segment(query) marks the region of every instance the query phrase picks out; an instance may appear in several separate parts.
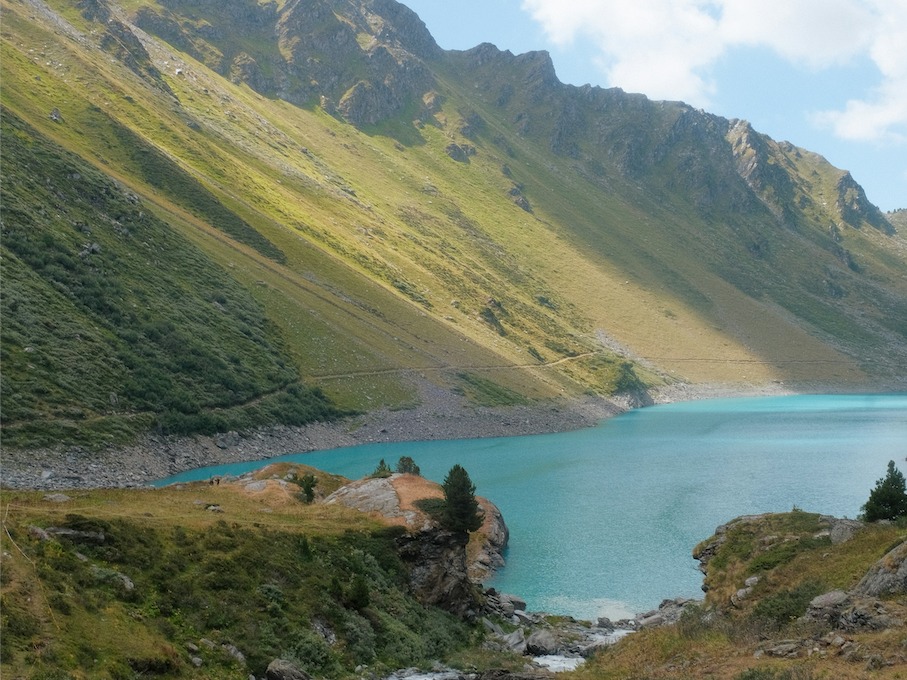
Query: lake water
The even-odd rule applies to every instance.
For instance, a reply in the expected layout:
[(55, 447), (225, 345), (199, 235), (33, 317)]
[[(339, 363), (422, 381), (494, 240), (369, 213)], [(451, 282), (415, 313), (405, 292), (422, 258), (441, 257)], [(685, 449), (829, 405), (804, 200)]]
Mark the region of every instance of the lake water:
[[(393, 467), (400, 456), (412, 456), (426, 477), (440, 482), (455, 462), (466, 467), (480, 494), (498, 504), (512, 533), (505, 566), (488, 585), (525, 597), (530, 610), (565, 614), (588, 620), (604, 615), (617, 620), (656, 607), (662, 599), (678, 596), (701, 597), (701, 575), (690, 551), (719, 525), (739, 515), (800, 509), (854, 518), (890, 459), (907, 473), (907, 395), (800, 395), (780, 397), (710, 400), (646, 407), (603, 421), (598, 427), (558, 434), (485, 439), (376, 444), (285, 456), (273, 460), (298, 462), (356, 479), (372, 472), (382, 457)], [(246, 472), (264, 466), (262, 461), (190, 471), (158, 482), (164, 484)]]

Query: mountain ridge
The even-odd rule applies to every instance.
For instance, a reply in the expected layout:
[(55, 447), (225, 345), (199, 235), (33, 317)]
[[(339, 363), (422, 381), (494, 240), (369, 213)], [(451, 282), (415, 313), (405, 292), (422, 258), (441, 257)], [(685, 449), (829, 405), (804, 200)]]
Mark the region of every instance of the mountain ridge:
[[(63, 148), (129, 190), (149, 212), (194, 244), (210, 267), (226, 272), (264, 312), (301, 384), (319, 387), (342, 411), (413, 405), (420, 398), (405, 374), (422, 371), (439, 386), (502, 405), (595, 393), (603, 396), (681, 382), (869, 388), (899, 384), (907, 364), (907, 291), (903, 237), (849, 176), (811, 152), (759, 135), (745, 122), (713, 116), (678, 102), (656, 102), (620, 90), (560, 84), (546, 52), (512, 55), (487, 43), (465, 51), (441, 51), (416, 15), (394, 1), (297, 3), (57, 0), (47, 4), (32, 0), (22, 5), (5, 1), (3, 118), (27, 122), (35, 139), (47, 139), (47, 172), (60, 163)], [(61, 444), (78, 442), (85, 418), (134, 417), (138, 404), (126, 402), (69, 419)], [(158, 407), (142, 425), (83, 440), (94, 445), (126, 441), (170, 418)], [(75, 243), (79, 232), (42, 216), (32, 222), (53, 243)], [(4, 356), (19, 356), (42, 339), (4, 334)], [(173, 414), (179, 422), (212, 421), (205, 405), (186, 404)], [(4, 254), (17, 242), (6, 234), (17, 226), (4, 201)], [(38, 425), (57, 417), (32, 403), (30, 420)], [(20, 373), (3, 389), (5, 399), (28, 383)], [(239, 428), (270, 424), (274, 416), (258, 414)], [(68, 392), (69, 411), (85, 410), (82, 396)], [(76, 213), (75, 198), (58, 201), (63, 214)], [(71, 297), (75, 292), (63, 284), (45, 295)], [(40, 216), (43, 197), (26, 208)], [(56, 346), (70, 342), (51, 330)], [(199, 285), (188, 271), (183, 285)], [(23, 191), (6, 183), (9, 197)], [(64, 361), (56, 370), (78, 372)], [(105, 275), (119, 280), (115, 265)]]

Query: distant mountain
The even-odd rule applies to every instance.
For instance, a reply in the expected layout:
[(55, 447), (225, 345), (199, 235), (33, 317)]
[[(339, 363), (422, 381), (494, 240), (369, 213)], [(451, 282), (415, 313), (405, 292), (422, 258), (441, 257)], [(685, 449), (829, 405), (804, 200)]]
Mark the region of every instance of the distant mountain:
[(907, 375), (907, 252), (901, 213), (883, 214), (868, 201), (856, 180), (815, 153), (763, 136), (747, 123), (613, 89), (563, 85), (545, 52), (514, 55), (486, 43), (466, 51), (442, 51), (414, 13), (392, 0), (259, 2), (255, 0), (2, 1), (3, 232), (3, 434), (8, 445), (123, 442), (144, 431), (207, 432), (330, 418), (344, 411), (412, 405), (421, 379), (464, 394), (477, 403), (514, 404), (591, 392), (607, 395), (675, 382), (753, 384), (781, 381), (807, 388), (889, 388)]

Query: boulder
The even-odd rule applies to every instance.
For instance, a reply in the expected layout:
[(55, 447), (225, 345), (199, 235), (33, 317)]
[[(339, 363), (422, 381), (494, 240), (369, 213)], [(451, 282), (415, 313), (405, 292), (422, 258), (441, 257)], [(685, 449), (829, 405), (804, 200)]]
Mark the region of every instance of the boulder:
[(548, 629), (538, 629), (531, 633), (526, 640), (526, 653), (535, 656), (543, 656), (558, 653), (559, 645), (557, 638), (552, 630)]
[(892, 595), (899, 595), (907, 593), (907, 540), (891, 550), (877, 562), (873, 565), (853, 590), (854, 595), (877, 597)]
[(829, 534), (831, 542), (835, 544), (843, 543), (852, 538), (855, 533), (863, 527), (863, 523), (856, 520), (833, 518), (829, 519), (830, 525)]
[(504, 644), (507, 649), (521, 655), (527, 653), (527, 644), (523, 628), (519, 628), (508, 635), (499, 636), (500, 641)]
[(267, 667), (265, 676), (266, 680), (311, 680), (311, 677), (304, 671), (288, 660), (282, 659), (274, 659)]

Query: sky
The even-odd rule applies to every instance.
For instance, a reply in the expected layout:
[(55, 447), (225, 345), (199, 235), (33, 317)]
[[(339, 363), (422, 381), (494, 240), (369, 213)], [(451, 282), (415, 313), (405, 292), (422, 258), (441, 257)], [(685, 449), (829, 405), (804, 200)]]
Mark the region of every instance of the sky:
[(835, 166), (850, 171), (872, 202), (886, 211), (907, 207), (907, 0), (457, 0), (401, 0), (421, 17), (441, 48), (462, 50), (487, 41), (516, 54), (536, 50), (549, 51), (560, 81), (576, 85), (589, 84), (641, 93), (652, 99), (679, 100), (723, 117), (746, 119), (759, 131), (823, 155)]

